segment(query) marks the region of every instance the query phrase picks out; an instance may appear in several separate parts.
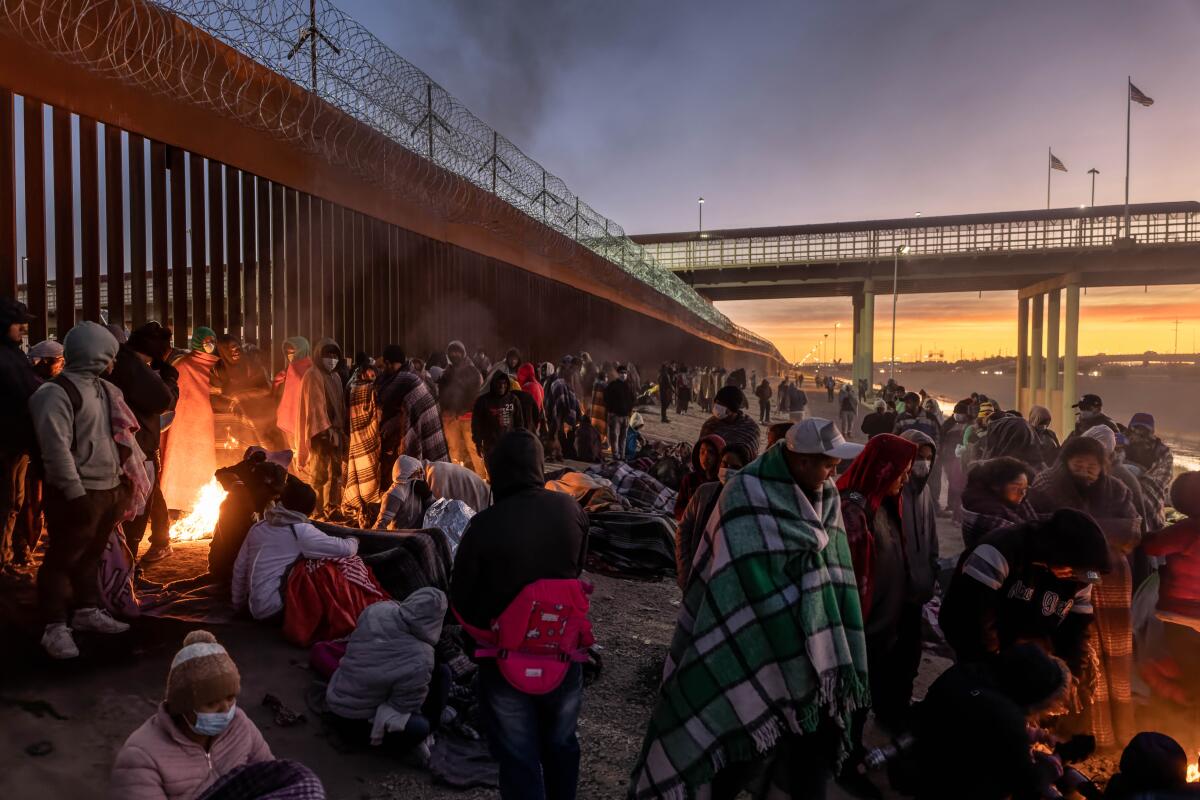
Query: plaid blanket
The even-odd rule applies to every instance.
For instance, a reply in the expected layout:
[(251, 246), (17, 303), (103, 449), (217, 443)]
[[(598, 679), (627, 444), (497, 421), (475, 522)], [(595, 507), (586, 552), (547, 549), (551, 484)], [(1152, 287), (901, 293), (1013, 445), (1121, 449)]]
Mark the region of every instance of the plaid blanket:
[(323, 800), (326, 796), (322, 783), (314, 773), (301, 763), (289, 760), (273, 760), (243, 765), (221, 777), (203, 793), (200, 800)]
[(390, 451), (394, 448), (396, 455), (407, 455), (420, 460), (435, 461), (451, 461), (437, 401), (424, 381), (418, 376), (409, 372), (399, 372), (384, 388), (380, 400), (382, 415), (381, 439), (384, 448)]
[(611, 482), (617, 493), (628, 501), (635, 509), (667, 514), (673, 514), (677, 493), (664, 485), (652, 476), (644, 472), (634, 469), (624, 462), (611, 461), (606, 463), (593, 466), (586, 470), (587, 474), (606, 479)]
[(1136, 733), (1131, 687), (1133, 666), (1132, 579), (1129, 563), (1122, 553), (1113, 551), (1112, 569), (1093, 590), (1092, 597), (1095, 613), (1095, 623), (1090, 633), (1096, 658), (1095, 692), (1087, 712), (1090, 729), (1098, 747), (1114, 747), (1126, 742)]
[(350, 419), (349, 447), (343, 503), (350, 508), (364, 513), (368, 504), (379, 502), (379, 463), (380, 451), (379, 416), (374, 383), (353, 383), (349, 389)]
[(764, 758), (786, 733), (813, 733), (823, 718), (832, 718), (844, 731), (841, 753), (848, 751), (851, 712), (868, 706), (867, 657), (861, 610), (836, 487), (826, 481), (814, 506), (792, 480), (781, 448), (773, 448), (741, 471), (726, 484), (699, 547), (664, 672), (664, 680), (630, 784), (630, 797), (688, 798), (726, 765)]

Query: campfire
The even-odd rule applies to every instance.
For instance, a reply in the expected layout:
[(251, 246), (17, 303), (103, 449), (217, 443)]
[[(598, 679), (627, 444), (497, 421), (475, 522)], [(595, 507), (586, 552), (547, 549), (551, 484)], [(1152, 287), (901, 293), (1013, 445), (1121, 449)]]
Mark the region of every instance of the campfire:
[(214, 477), (199, 491), (190, 511), (171, 525), (170, 538), (174, 541), (189, 541), (211, 537), (219, 515), (219, 508), (227, 493)]
[(1187, 767), (1187, 775), (1186, 779), (1188, 783), (1195, 783), (1200, 782), (1200, 767), (1195, 763), (1189, 763)]

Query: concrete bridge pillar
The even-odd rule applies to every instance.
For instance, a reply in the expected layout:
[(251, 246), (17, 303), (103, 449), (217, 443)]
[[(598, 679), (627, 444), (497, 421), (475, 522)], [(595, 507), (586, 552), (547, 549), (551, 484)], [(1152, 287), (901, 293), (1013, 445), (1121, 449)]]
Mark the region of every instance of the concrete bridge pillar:
[(1028, 407), (1025, 399), (1028, 382), (1029, 326), (1029, 297), (1018, 297), (1017, 341), (1017, 351), (1015, 377), (1015, 399), (1016, 407), (1024, 412)]
[(1020, 410), (1024, 413), (1028, 413), (1028, 407), (1039, 402), (1044, 370), (1042, 358), (1043, 342), (1044, 295), (1038, 294), (1032, 298), (1032, 313), (1030, 343), (1029, 386), (1028, 405)]
[(1061, 296), (1061, 290), (1055, 289), (1047, 293), (1046, 328), (1046, 348), (1044, 384), (1044, 405), (1051, 410), (1052, 416), (1060, 403), (1059, 394), (1060, 390), (1058, 369), (1059, 365), (1059, 339)]
[(854, 343), (853, 376), (856, 386), (860, 379), (866, 379), (870, 387), (874, 381), (873, 369), (874, 315), (875, 296), (873, 284), (868, 282), (863, 285), (863, 290), (853, 296), (854, 320)]
[(1056, 429), (1061, 439), (1074, 427), (1074, 411), (1072, 406), (1078, 399), (1077, 379), (1079, 322), (1080, 318), (1080, 283), (1077, 275), (1069, 278), (1065, 289), (1066, 301), (1063, 363), (1062, 398), (1061, 407), (1057, 409), (1051, 407)]

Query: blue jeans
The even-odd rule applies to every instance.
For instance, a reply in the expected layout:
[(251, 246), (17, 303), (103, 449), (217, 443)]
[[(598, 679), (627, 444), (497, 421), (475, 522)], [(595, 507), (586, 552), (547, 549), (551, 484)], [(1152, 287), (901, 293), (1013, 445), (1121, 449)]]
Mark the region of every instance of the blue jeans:
[(582, 696), (582, 666), (573, 664), (561, 685), (555, 691), (539, 696), (525, 694), (512, 687), (500, 673), (494, 662), (486, 661), (480, 665), (479, 678), (480, 701), (487, 725), (490, 749), (500, 768), (500, 793), (502, 800), (575, 800), (579, 773), (580, 751), (576, 731)]

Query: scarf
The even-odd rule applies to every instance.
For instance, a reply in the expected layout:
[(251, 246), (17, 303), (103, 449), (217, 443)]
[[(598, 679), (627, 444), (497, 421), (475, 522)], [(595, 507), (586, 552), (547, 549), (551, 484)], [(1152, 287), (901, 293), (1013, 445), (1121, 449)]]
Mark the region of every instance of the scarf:
[(868, 519), (872, 518), (888, 494), (889, 489), (900, 474), (912, 464), (918, 452), (917, 444), (894, 434), (880, 434), (870, 439), (863, 451), (837, 481), (837, 487), (840, 492), (855, 492), (865, 498), (865, 507)]
[(379, 501), (379, 477), (378, 470), (380, 450), (379, 417), (374, 386), (372, 382), (352, 383), (349, 393), (350, 408), (349, 417), (349, 444), (344, 501), (351, 507), (361, 512), (365, 512), (367, 505)]
[(783, 735), (813, 733), (823, 717), (832, 717), (843, 729), (842, 753), (849, 749), (850, 713), (869, 704), (866, 646), (860, 604), (836, 488), (827, 480), (814, 505), (792, 479), (781, 447), (773, 448), (735, 475), (723, 489), (700, 543), (664, 672), (664, 679), (630, 784), (630, 797), (688, 798), (726, 765), (764, 757)]

